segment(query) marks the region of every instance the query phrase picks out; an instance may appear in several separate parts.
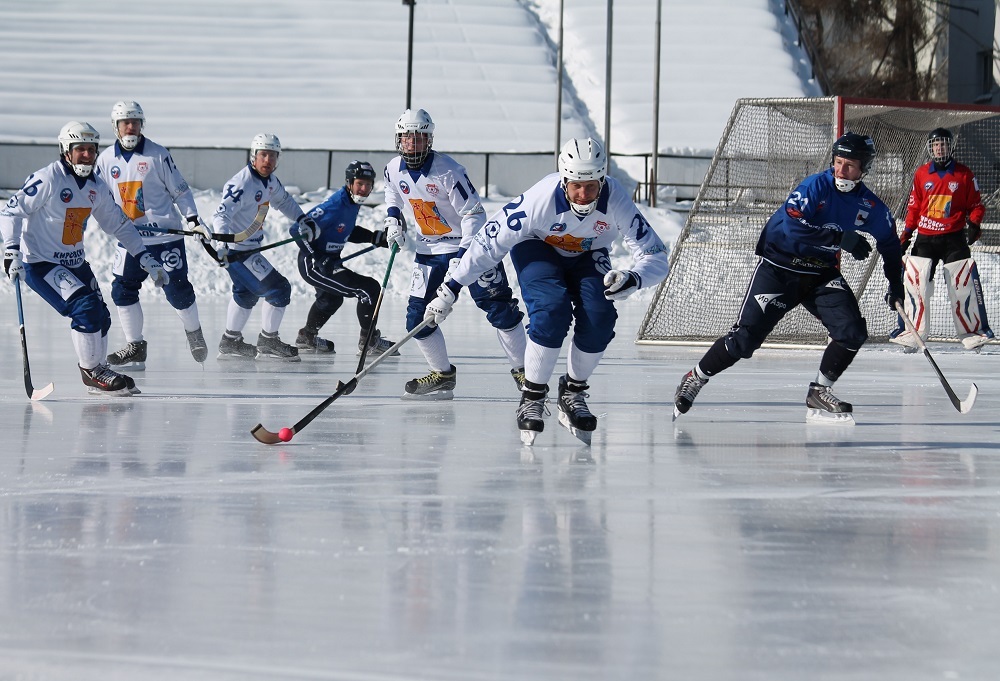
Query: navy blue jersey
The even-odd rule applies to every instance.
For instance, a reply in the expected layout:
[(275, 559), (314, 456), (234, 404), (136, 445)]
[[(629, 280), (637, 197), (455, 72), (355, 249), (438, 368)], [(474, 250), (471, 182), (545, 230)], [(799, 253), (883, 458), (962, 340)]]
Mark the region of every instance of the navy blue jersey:
[(833, 168), (804, 178), (784, 203), (769, 219), (764, 228), (757, 246), (757, 254), (778, 267), (801, 273), (817, 273), (829, 268), (840, 269), (840, 241), (847, 232), (863, 232), (872, 236), (882, 257), (886, 277), (891, 283), (901, 279), (902, 269), (901, 260), (902, 254), (896, 231), (895, 220), (887, 206), (861, 182), (850, 192), (837, 191), (834, 182)]
[[(346, 243), (365, 243), (372, 239), (372, 231), (356, 226), (360, 206), (354, 203), (345, 187), (341, 187), (323, 202), (310, 210), (307, 215), (315, 220), (320, 229), (320, 235), (310, 243), (299, 242), (300, 247), (312, 255), (319, 257), (326, 255), (339, 256)], [(293, 226), (290, 230), (291, 236), (298, 236), (298, 226)]]

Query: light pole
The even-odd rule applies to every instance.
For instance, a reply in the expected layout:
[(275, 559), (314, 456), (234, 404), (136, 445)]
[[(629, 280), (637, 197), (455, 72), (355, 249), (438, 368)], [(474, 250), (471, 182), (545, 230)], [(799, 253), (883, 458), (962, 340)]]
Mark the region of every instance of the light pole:
[(407, 66), (406, 110), (411, 108), (412, 82), (413, 49), (414, 27), (414, 13), (416, 0), (402, 0), (402, 4), (409, 7), (408, 51)]

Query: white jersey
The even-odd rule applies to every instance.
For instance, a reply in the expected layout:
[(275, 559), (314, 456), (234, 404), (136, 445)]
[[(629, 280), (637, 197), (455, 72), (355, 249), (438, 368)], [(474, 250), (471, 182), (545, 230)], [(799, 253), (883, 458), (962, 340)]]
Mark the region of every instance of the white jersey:
[(174, 163), (167, 149), (143, 137), (133, 151), (123, 150), (118, 142), (102, 151), (96, 162), (95, 171), (110, 187), (117, 203), (121, 206), (123, 211), (136, 225), (145, 243), (163, 243), (176, 240), (183, 237), (146, 230), (146, 226), (173, 229), (184, 229), (177, 207), (184, 218), (197, 215), (197, 209), (192, 192)]
[(230, 251), (248, 250), (262, 245), (264, 235), (263, 226), (268, 210), (272, 205), (288, 218), (296, 220), (304, 214), (300, 207), (274, 174), (265, 179), (261, 176), (248, 164), (225, 184), (221, 203), (213, 215), (213, 231), (222, 234), (236, 234), (245, 230), (255, 223), (258, 227), (256, 233), (241, 242), (229, 244)]
[(93, 214), (103, 231), (118, 239), (131, 255), (138, 257), (145, 251), (142, 239), (131, 222), (116, 203), (109, 187), (92, 173), (87, 179), (79, 179), (64, 162), (58, 160), (28, 176), (23, 187), (14, 194), (0, 213), (0, 227), (6, 247), (19, 245), (26, 263), (52, 262), (69, 267), (78, 267), (85, 261), (84, 234), (88, 220)]
[(582, 218), (573, 213), (560, 182), (560, 175), (553, 172), (490, 217), (481, 233), (476, 237), (451, 278), (464, 287), (472, 283), (484, 272), (498, 264), (514, 245), (529, 238), (544, 241), (563, 257), (577, 257), (588, 252), (611, 246), (619, 233), (632, 254), (634, 263), (631, 271), (637, 275), (641, 289), (657, 284), (667, 276), (669, 265), (665, 247), (619, 182), (608, 176), (593, 212)]
[(415, 245), (418, 254), (448, 254), (467, 247), (485, 222), (485, 213), (476, 190), (462, 165), (447, 155), (432, 151), (420, 170), (409, 170), (400, 155), (395, 157), (385, 167), (385, 198), (389, 208), (398, 208), (409, 226), (407, 236)]

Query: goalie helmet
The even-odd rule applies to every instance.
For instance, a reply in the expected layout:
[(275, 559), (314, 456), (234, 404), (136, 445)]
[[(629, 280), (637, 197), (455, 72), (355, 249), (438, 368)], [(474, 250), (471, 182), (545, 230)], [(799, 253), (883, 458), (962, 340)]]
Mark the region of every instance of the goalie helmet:
[[(585, 182), (595, 180), (603, 187), (606, 179), (607, 169), (607, 158), (602, 145), (596, 140), (590, 137), (583, 139), (570, 139), (561, 149), (558, 158), (558, 170), (561, 177), (561, 184), (565, 193), (568, 182)], [(582, 217), (590, 214), (596, 206), (597, 199), (587, 204), (581, 205), (573, 203), (567, 193), (567, 198), (574, 213)]]
[[(423, 109), (406, 109), (396, 122), (396, 130), (395, 139), (397, 152), (401, 155), (409, 168), (418, 168), (422, 166), (432, 147), (435, 125), (429, 114)], [(402, 144), (404, 136), (412, 135), (413, 145), (410, 150), (404, 150)]]
[(136, 101), (127, 100), (118, 102), (112, 107), (111, 118), (115, 133), (123, 149), (128, 150), (134, 149), (138, 144), (140, 135), (122, 135), (119, 129), (118, 123), (123, 120), (138, 120), (140, 123), (140, 134), (144, 126), (145, 118), (144, 113), (140, 105)]
[[(936, 128), (928, 134), (927, 143), (927, 152), (932, 161), (942, 166), (947, 165), (952, 159), (954, 143), (954, 138), (952, 132), (945, 128)], [(940, 143), (939, 147), (936, 151), (934, 147), (936, 143)]]
[[(97, 130), (88, 123), (84, 122), (71, 121), (64, 125), (60, 131), (58, 137), (60, 152), (64, 159), (77, 144), (93, 144), (95, 148), (95, 155), (94, 160), (96, 160), (96, 152), (99, 147), (100, 136)], [(90, 176), (94, 167), (93, 162), (89, 164), (71, 164), (74, 173), (78, 176), (84, 178)]]

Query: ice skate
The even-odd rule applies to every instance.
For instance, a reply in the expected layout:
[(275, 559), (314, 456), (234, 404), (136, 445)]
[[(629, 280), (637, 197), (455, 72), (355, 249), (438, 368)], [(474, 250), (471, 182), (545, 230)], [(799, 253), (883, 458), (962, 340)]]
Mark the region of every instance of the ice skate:
[(102, 364), (92, 369), (87, 369), (80, 367), (81, 374), (83, 382), (91, 395), (117, 396), (127, 397), (132, 395), (136, 385), (131, 379), (114, 371), (106, 364)]
[(107, 363), (112, 366), (131, 368), (138, 371), (144, 371), (147, 354), (147, 343), (144, 339), (140, 341), (128, 342), (125, 347), (118, 351), (107, 356)]
[(707, 384), (708, 379), (702, 379), (696, 375), (695, 371), (691, 370), (685, 374), (675, 392), (673, 419), (689, 411), (701, 389)]
[(453, 391), (456, 386), (457, 368), (452, 364), (447, 372), (431, 371), (428, 375), (408, 381), (405, 385), (405, 393), (401, 398), (411, 400), (450, 400), (454, 398)]
[(300, 362), (301, 358), (299, 356), (297, 348), (281, 341), (277, 333), (273, 334), (269, 334), (262, 332), (258, 335), (257, 350), (257, 359), (286, 361), (289, 362)]
[(333, 342), (318, 336), (318, 332), (305, 328), (303, 328), (298, 331), (295, 344), (298, 349), (308, 353), (323, 354), (335, 354), (335, 350)]
[(519, 391), (523, 391), (525, 384), (525, 370), (523, 366), (519, 368), (515, 368), (510, 370), (512, 377), (516, 384)]
[(591, 442), (592, 432), (597, 428), (597, 417), (591, 413), (584, 399), (590, 395), (586, 391), (589, 387), (586, 383), (569, 379), (568, 375), (564, 375), (559, 379), (558, 397), (559, 423), (565, 427), (582, 442), (589, 446)]
[(218, 359), (235, 359), (252, 360), (256, 358), (257, 354), (257, 348), (245, 342), (242, 335), (238, 333), (234, 335), (227, 331), (222, 337), (219, 346), (219, 352)]
[(960, 340), (964, 348), (978, 354), (984, 345), (990, 342), (991, 336), (986, 334), (974, 333), (970, 333), (960, 336)]
[(520, 403), (516, 411), (516, 418), (522, 444), (532, 446), (536, 436), (544, 430), (544, 417), (550, 414), (546, 401), (548, 386), (539, 384), (530, 383), (522, 390)]
[(916, 340), (913, 334), (906, 330), (905, 330), (895, 335), (890, 335), (889, 342), (902, 346), (905, 353), (909, 354), (918, 352), (919, 348)]
[(851, 404), (841, 400), (834, 395), (830, 387), (813, 382), (809, 384), (809, 389), (806, 400), (807, 411), (806, 420), (813, 423), (842, 424), (854, 424), (854, 419), (852, 414), (853, 408)]
[[(390, 349), (395, 343), (383, 337), (380, 331), (376, 329), (373, 333), (372, 338), (367, 347), (366, 361), (380, 356)], [(360, 356), (365, 349), (365, 337), (364, 335), (359, 339), (357, 356)], [(400, 354), (397, 348), (389, 357), (398, 357)]]
[(185, 332), (191, 354), (196, 362), (202, 363), (206, 360), (208, 352), (207, 344), (204, 337), (201, 327), (191, 332)]

